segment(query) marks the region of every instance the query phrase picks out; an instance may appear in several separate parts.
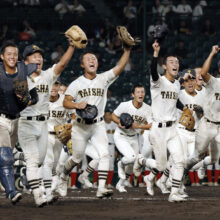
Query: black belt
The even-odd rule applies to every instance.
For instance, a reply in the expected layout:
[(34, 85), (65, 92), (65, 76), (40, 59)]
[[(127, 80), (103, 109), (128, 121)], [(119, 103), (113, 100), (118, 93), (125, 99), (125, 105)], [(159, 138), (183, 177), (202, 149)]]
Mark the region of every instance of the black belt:
[(18, 119), (20, 116), (20, 114), (16, 115), (12, 115), (1, 113), (0, 112), (0, 116), (1, 116), (8, 119), (15, 120), (13, 119)]
[(105, 118), (101, 117), (100, 118), (92, 120), (93, 121), (89, 121), (89, 122), (84, 120), (80, 118), (77, 118), (77, 122), (79, 123), (83, 123), (88, 124), (86, 125), (92, 124), (103, 121), (104, 119)]
[(27, 120), (33, 120), (40, 121), (44, 121), (48, 119), (49, 117), (48, 116), (44, 116), (40, 115), (41, 116), (35, 116), (31, 117), (31, 116), (26, 117)]
[(120, 134), (125, 136), (132, 137), (136, 136), (136, 134), (132, 135), (131, 135), (120, 133)]
[(195, 132), (196, 129), (193, 129), (191, 130), (185, 127), (177, 127), (183, 129), (184, 129), (191, 132)]
[(114, 143), (107, 143), (110, 145), (114, 145)]
[(49, 134), (56, 135), (56, 132), (54, 131), (49, 131)]
[(207, 122), (214, 123), (212, 124), (220, 125), (220, 122), (216, 122), (210, 121), (210, 120), (206, 118)]
[(171, 127), (173, 123), (173, 121), (168, 121), (166, 122), (162, 122), (158, 123), (158, 127), (160, 128), (165, 127)]

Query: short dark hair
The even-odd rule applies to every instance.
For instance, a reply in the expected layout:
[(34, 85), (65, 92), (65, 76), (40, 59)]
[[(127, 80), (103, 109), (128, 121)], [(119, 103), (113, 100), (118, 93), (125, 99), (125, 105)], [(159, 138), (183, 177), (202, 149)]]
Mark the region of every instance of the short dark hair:
[(167, 59), (169, 57), (175, 57), (179, 60), (177, 55), (173, 54), (168, 54), (166, 55), (165, 55), (163, 60), (163, 64), (166, 65)]
[(80, 64), (82, 64), (83, 58), (86, 54), (91, 54), (95, 55), (96, 59), (97, 57), (95, 53), (96, 52), (90, 51), (86, 51), (84, 52), (80, 55)]
[(18, 47), (13, 41), (9, 40), (7, 41), (5, 41), (2, 46), (0, 52), (2, 54), (4, 54), (6, 48), (9, 47), (14, 47), (18, 49)]
[(145, 87), (140, 83), (133, 85), (131, 92), (132, 90), (132, 95), (134, 93), (136, 88), (144, 88), (145, 91)]

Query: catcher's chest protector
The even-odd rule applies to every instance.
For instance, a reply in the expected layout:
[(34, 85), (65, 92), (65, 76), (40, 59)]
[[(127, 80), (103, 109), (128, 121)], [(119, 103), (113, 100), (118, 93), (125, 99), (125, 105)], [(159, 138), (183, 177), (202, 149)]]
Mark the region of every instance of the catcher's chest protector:
[(14, 115), (18, 114), (22, 109), (20, 107), (17, 102), (17, 99), (14, 93), (13, 84), (14, 81), (20, 80), (24, 81), (27, 80), (27, 71), (23, 62), (18, 62), (17, 65), (18, 72), (17, 73), (12, 75), (6, 74), (4, 67), (2, 63), (0, 63), (0, 113), (2, 113)]

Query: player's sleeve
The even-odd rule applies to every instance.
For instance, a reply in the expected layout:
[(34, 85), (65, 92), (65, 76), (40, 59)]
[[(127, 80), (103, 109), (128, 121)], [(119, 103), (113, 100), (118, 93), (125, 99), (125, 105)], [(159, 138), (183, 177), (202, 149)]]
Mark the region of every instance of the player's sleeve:
[(124, 103), (121, 103), (114, 111), (113, 113), (117, 116), (119, 117), (121, 114), (125, 112)]
[(65, 95), (69, 95), (73, 97), (74, 101), (77, 97), (77, 89), (78, 87), (75, 81), (71, 83), (68, 87), (65, 93)]
[(113, 73), (113, 69), (112, 69), (110, 70), (109, 70), (101, 74), (103, 78), (103, 80), (105, 84), (106, 87), (107, 85), (107, 87), (113, 83), (119, 76), (115, 76), (114, 71)]
[(206, 84), (204, 84), (206, 89), (211, 90), (217, 88), (218, 88), (219, 82), (215, 77), (211, 76), (209, 80)]
[(56, 82), (59, 76), (55, 74), (54, 70), (56, 65), (55, 63), (51, 68), (47, 69), (44, 74), (45, 80), (50, 83), (52, 83)]

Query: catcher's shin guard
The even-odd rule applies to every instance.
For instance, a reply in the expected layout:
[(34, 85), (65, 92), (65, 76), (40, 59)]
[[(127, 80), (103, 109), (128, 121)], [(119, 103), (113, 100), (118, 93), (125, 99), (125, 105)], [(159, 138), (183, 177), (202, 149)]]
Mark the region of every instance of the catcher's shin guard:
[(17, 193), (16, 189), (15, 188), (14, 171), (13, 166), (14, 160), (12, 150), (10, 147), (0, 147), (0, 178), (1, 182), (5, 189), (6, 195), (6, 197), (11, 198), (13, 198)]

